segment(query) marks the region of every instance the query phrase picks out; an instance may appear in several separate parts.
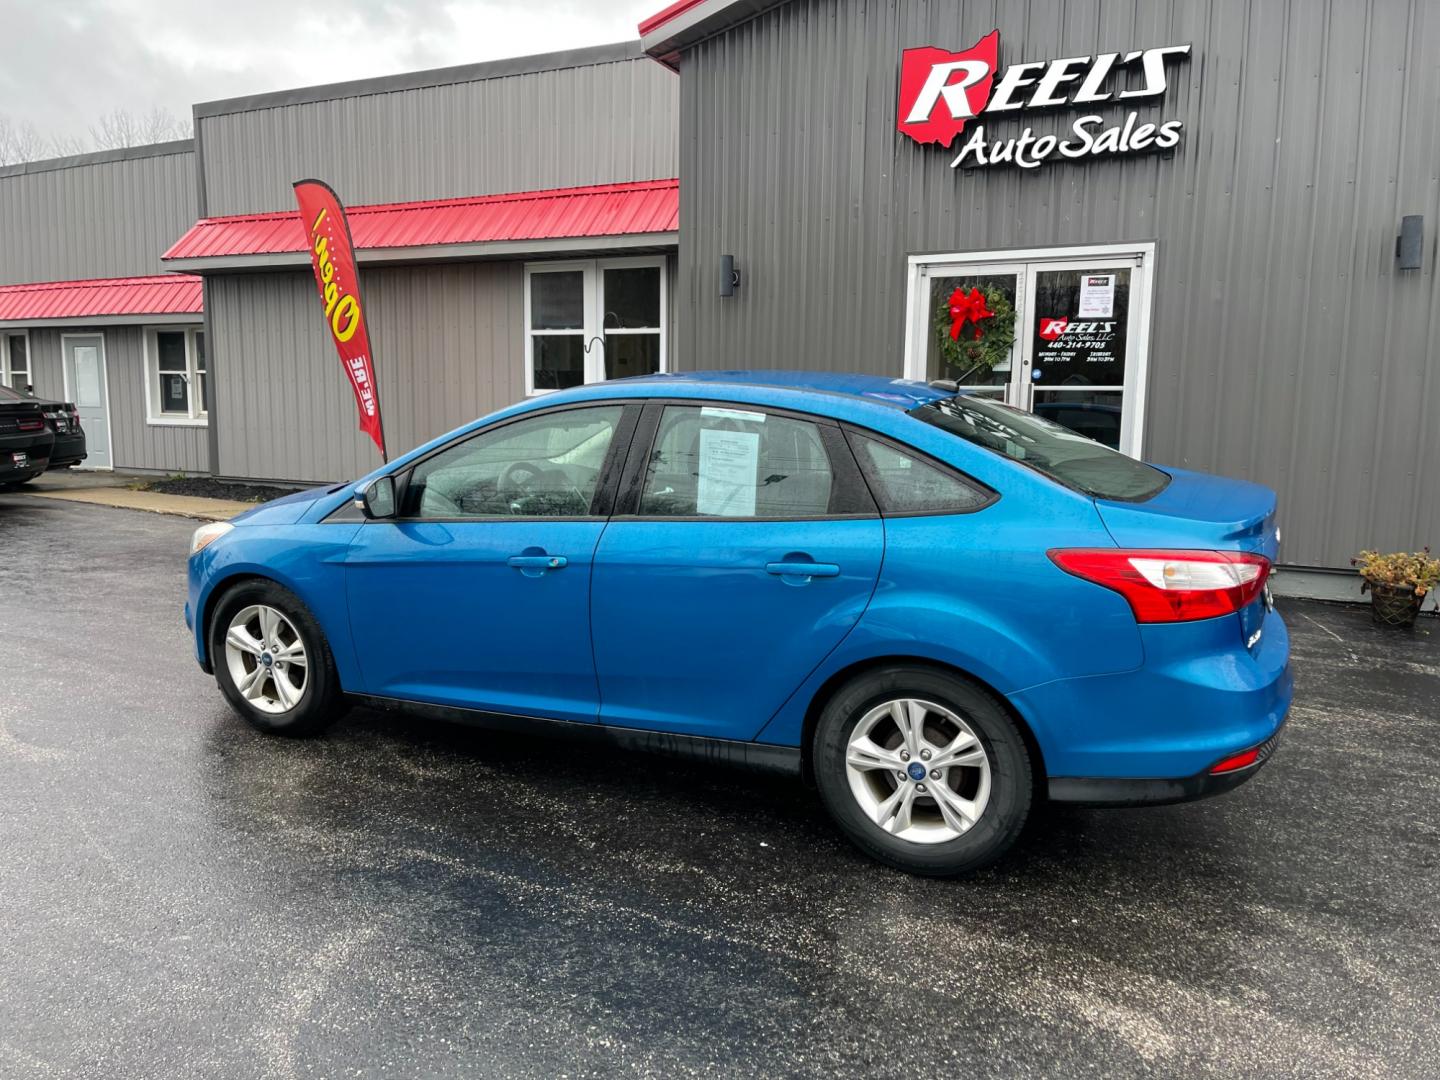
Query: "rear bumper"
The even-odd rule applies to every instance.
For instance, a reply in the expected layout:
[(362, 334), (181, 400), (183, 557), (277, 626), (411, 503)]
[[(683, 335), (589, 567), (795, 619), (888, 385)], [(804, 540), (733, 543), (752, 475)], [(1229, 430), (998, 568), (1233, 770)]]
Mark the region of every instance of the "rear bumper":
[(1282, 732), (1278, 731), (1258, 747), (1259, 758), (1249, 766), (1220, 773), (1203, 772), (1190, 776), (1170, 779), (1090, 777), (1051, 777), (1048, 782), (1048, 794), (1051, 801), (1094, 807), (1117, 808), (1162, 805), (1200, 800), (1232, 791), (1254, 777), (1274, 753)]
[(1279, 730), (1289, 711), (1293, 691), (1287, 631), (1278, 613), (1270, 611), (1263, 620), (1263, 634), (1250, 650), (1244, 647), (1239, 617), (1231, 616), (1188, 623), (1142, 625), (1145, 664), (1129, 672), (1053, 681), (1010, 694), (1009, 698), (1029, 724), (1041, 749), (1047, 776), (1056, 780), (1097, 779), (1125, 781), (1158, 778), (1160, 783), (1195, 786), (1214, 764), (1230, 754), (1266, 743)]
[(79, 434), (56, 436), (49, 463), (50, 468), (66, 467), (83, 461), (87, 455), (86, 439), (84, 433)]

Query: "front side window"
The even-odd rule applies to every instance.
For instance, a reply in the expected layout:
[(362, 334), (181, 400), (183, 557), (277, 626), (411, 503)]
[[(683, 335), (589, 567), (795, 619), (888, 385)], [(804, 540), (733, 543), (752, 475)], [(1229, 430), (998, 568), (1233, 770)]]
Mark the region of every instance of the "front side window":
[(784, 518), (825, 516), (829, 510), (836, 480), (816, 423), (735, 407), (701, 406), (667, 406), (661, 417), (642, 492), (639, 513), (643, 516), (742, 518)]
[(522, 419), (465, 439), (416, 465), (406, 488), (404, 516), (412, 518), (589, 517), (601, 472), (623, 410), (621, 405), (562, 410)]
[(1137, 501), (1152, 497), (1170, 482), (1167, 474), (1055, 423), (999, 402), (966, 395), (930, 402), (911, 411), (910, 415), (981, 447), (1021, 463), (1069, 487), (1095, 498)]
[(603, 380), (656, 373), (665, 370), (666, 288), (664, 261), (659, 257), (635, 259), (533, 264), (526, 269), (526, 390), (533, 395)]
[(208, 387), (204, 332), (197, 328), (154, 329), (147, 334), (148, 380), (147, 394), (151, 422), (202, 422), (208, 414)]
[(0, 369), (0, 381), (5, 385), (18, 390), (27, 391), (32, 382), (29, 366), (28, 347), (28, 338), (22, 334), (8, 334), (0, 345), (0, 361), (3, 361), (3, 369)]
[(977, 509), (990, 501), (990, 492), (955, 475), (886, 443), (853, 432), (849, 439), (882, 512), (887, 514), (952, 512), (961, 513)]

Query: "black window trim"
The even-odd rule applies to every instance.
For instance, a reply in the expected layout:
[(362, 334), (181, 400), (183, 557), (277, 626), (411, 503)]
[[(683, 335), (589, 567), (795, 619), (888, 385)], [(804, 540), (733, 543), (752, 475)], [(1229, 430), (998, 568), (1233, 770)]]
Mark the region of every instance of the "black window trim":
[(621, 413), (601, 468), (588, 514), (571, 516), (543, 515), (503, 515), (419, 516), (398, 514), (385, 519), (365, 519), (366, 525), (427, 523), (446, 524), (512, 522), (605, 522), (609, 520), (622, 465), (645, 399), (612, 398), (571, 402), (520, 413), (492, 423), (451, 440), (409, 463), (401, 472), (392, 474), (396, 484), (396, 502), (398, 507), (405, 507), (411, 477), (416, 467), (433, 458), (471, 440), (520, 422), (582, 409), (621, 406)]
[(968, 508), (948, 508), (929, 510), (887, 511), (884, 506), (879, 478), (875, 476), (866, 456), (851, 444), (850, 449), (881, 516), (887, 519), (918, 517), (954, 516), (978, 513), (994, 505), (1002, 497), (998, 491), (957, 468), (910, 444), (868, 428), (848, 422), (842, 422), (840, 428), (847, 440), (852, 437), (862, 437), (885, 445), (897, 452), (913, 457), (987, 496), (983, 502)]
[[(881, 515), (853, 453), (842, 435), (839, 422), (833, 417), (764, 404), (723, 398), (658, 397), (645, 399), (645, 408), (634, 436), (611, 517), (612, 521), (669, 523), (688, 522), (726, 523), (852, 520), (877, 519)], [(668, 407), (699, 407), (716, 406), (763, 413), (816, 425), (833, 472), (832, 505), (838, 495), (842, 508), (815, 515), (780, 515), (724, 517), (709, 515), (654, 515), (637, 513), (663, 410)]]

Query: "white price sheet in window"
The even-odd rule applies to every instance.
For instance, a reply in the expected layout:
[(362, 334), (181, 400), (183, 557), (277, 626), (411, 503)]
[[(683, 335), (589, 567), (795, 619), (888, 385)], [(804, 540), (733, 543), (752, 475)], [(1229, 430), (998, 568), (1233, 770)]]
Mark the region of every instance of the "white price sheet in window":
[(759, 449), (759, 433), (727, 430), (701, 429), (699, 441), (698, 486), (696, 508), (697, 514), (730, 517), (755, 515)]

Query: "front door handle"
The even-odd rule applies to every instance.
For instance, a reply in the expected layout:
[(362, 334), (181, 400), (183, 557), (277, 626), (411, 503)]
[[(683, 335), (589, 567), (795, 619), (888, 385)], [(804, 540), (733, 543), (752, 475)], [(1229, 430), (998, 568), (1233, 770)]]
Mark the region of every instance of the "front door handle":
[(564, 569), (568, 564), (568, 559), (563, 556), (556, 556), (544, 554), (528, 554), (512, 556), (507, 560), (509, 566), (519, 570), (527, 576), (539, 576), (551, 570)]
[(841, 570), (837, 564), (798, 560), (787, 560), (767, 563), (765, 567), (767, 573), (781, 577), (790, 581), (794, 579), (802, 579), (794, 583), (802, 583), (816, 577), (837, 577)]

